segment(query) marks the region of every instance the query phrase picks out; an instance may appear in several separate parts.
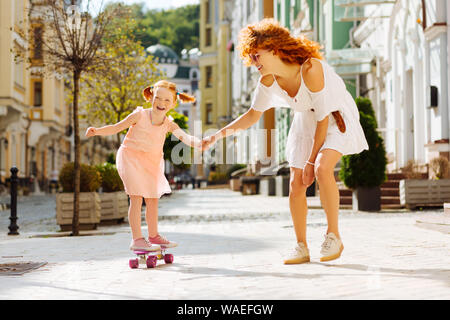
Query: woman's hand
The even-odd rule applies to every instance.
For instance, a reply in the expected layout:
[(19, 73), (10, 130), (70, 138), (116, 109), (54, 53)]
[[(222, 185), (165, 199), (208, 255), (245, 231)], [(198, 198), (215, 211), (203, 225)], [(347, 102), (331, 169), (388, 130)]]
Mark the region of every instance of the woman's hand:
[(88, 137), (95, 136), (96, 134), (96, 130), (97, 132), (96, 128), (92, 127), (89, 127), (86, 132), (85, 134), (87, 138)]
[(307, 162), (303, 170), (303, 177), (302, 175), (303, 180), (303, 184), (309, 187), (313, 182), (314, 180), (314, 167), (312, 164), (308, 163)]

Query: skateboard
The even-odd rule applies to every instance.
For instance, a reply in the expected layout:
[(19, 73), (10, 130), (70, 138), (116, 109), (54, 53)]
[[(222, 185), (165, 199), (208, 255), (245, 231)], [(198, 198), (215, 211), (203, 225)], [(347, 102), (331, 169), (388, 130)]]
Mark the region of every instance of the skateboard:
[(156, 251), (152, 251), (132, 250), (137, 256), (139, 258), (131, 259), (129, 260), (129, 264), (130, 268), (135, 269), (139, 267), (139, 264), (146, 264), (147, 268), (154, 268), (157, 264), (157, 260), (163, 260), (167, 264), (173, 263), (174, 258), (173, 254), (169, 254), (164, 252), (169, 248), (161, 247), (161, 250)]

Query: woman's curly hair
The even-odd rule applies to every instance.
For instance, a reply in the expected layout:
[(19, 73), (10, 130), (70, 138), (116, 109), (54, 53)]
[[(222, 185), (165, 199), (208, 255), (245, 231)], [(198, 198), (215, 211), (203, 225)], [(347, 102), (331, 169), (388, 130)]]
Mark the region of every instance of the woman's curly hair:
[(239, 42), (238, 49), (245, 65), (250, 66), (252, 62), (249, 55), (255, 54), (258, 49), (262, 49), (271, 51), (282, 59), (285, 63), (297, 63), (301, 65), (308, 59), (312, 57), (322, 59), (324, 58), (320, 52), (321, 47), (319, 43), (310, 40), (303, 36), (297, 38), (292, 36), (287, 28), (283, 27), (275, 20), (271, 18), (266, 18), (256, 23), (249, 25), (241, 29), (238, 38)]

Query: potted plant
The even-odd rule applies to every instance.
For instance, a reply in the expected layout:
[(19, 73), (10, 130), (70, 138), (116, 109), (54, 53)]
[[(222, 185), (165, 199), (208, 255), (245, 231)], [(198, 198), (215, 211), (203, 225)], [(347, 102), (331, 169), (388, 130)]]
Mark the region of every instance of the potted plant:
[(441, 156), (433, 159), (429, 162), (430, 174), (430, 179), (424, 179), (423, 174), (419, 172), (416, 176), (406, 175), (406, 179), (401, 180), (399, 184), (400, 203), (409, 209), (415, 208), (421, 206), (441, 206), (446, 202), (450, 202), (450, 190), (449, 167), (449, 162), (447, 158)]
[(100, 224), (104, 225), (122, 223), (128, 214), (128, 196), (124, 191), (123, 183), (114, 164), (108, 162), (95, 166), (101, 176), (101, 188), (102, 192), (98, 193), (101, 201), (101, 219)]
[[(96, 168), (85, 164), (80, 164), (80, 199), (79, 222), (80, 230), (85, 230), (96, 229), (100, 221), (100, 212), (101, 204), (99, 194), (95, 191), (101, 186), (101, 178), (100, 174)], [(56, 194), (56, 214), (57, 222), (60, 226), (62, 231), (68, 231), (72, 230), (74, 187), (74, 162), (64, 164), (59, 175), (59, 180), (62, 187), (62, 192)]]
[(342, 164), (339, 176), (346, 186), (353, 190), (353, 209), (364, 211), (377, 211), (381, 210), (381, 191), (380, 186), (387, 180), (386, 171), (387, 161), (386, 152), (383, 139), (377, 131), (377, 124), (372, 105), (370, 100), (366, 98), (357, 98), (356, 103), (358, 107), (360, 116), (360, 122), (369, 146), (369, 150), (366, 150), (358, 154), (350, 155), (342, 157)]

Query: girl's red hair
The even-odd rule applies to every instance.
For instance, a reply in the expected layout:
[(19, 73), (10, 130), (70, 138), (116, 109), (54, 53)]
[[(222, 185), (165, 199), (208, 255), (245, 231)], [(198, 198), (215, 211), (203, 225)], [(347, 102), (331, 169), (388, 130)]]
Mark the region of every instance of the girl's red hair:
[(254, 24), (249, 25), (241, 29), (238, 38), (239, 40), (238, 49), (245, 65), (249, 66), (253, 63), (248, 55), (255, 54), (258, 49), (269, 50), (282, 59), (285, 63), (296, 63), (302, 65), (308, 59), (312, 57), (322, 59), (324, 58), (320, 52), (321, 47), (319, 43), (310, 40), (303, 36), (297, 38), (292, 36), (287, 28), (283, 27), (275, 20), (271, 18), (266, 18)]
[(176, 84), (165, 80), (160, 80), (152, 86), (146, 87), (143, 91), (143, 96), (146, 101), (149, 102), (153, 100), (153, 94), (157, 87), (163, 87), (168, 89), (173, 92), (174, 96), (174, 101), (176, 101), (177, 97), (184, 103), (189, 102), (195, 102), (195, 97), (185, 93), (177, 91)]

